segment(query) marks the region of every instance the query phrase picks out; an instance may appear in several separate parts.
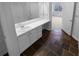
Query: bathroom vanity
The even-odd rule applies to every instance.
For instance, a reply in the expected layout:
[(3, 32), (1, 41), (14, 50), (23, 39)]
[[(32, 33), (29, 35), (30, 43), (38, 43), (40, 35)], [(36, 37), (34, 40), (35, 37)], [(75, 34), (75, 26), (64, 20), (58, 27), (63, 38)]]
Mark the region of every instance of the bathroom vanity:
[[(19, 56), (22, 52), (28, 48), (42, 36), (42, 27), (43, 27), (44, 29), (49, 27), (47, 25), (45, 26), (47, 27), (41, 26), (48, 23), (49, 21), (49, 10), (48, 6), (49, 8), (49, 3), (45, 3), (39, 2), (41, 3), (33, 2), (26, 2), (28, 3), (24, 2), (26, 3), (22, 2), (15, 2), (9, 3), (5, 2), (7, 3), (0, 3), (0, 13), (1, 19), (0, 23), (1, 21), (1, 26), (3, 30), (3, 33), (5, 37), (4, 36), (5, 42), (6, 44), (4, 45), (8, 48), (3, 48), (6, 49), (0, 52), (1, 53), (0, 55), (4, 55), (5, 53), (4, 54), (5, 50), (7, 54), (7, 51), (9, 55), (12, 56)], [(4, 43), (2, 45), (2, 40), (1, 43), (1, 48), (2, 50), (2, 46)]]
[(48, 22), (49, 22), (49, 20), (44, 18), (35, 18), (37, 19), (33, 19), (29, 21), (23, 22), (16, 24), (15, 23), (16, 32), (18, 39), (18, 41), (20, 52), (21, 53), (29, 47), (35, 42), (42, 36), (42, 25)]

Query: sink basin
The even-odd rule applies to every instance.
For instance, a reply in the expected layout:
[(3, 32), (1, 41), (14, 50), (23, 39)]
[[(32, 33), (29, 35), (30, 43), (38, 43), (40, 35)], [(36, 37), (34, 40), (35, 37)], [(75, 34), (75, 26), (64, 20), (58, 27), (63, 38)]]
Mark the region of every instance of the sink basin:
[(19, 27), (16, 31), (16, 33), (20, 33), (24, 32), (31, 27), (27, 26), (21, 26), (23, 27)]
[(27, 29), (31, 27), (28, 26), (20, 26), (20, 29)]

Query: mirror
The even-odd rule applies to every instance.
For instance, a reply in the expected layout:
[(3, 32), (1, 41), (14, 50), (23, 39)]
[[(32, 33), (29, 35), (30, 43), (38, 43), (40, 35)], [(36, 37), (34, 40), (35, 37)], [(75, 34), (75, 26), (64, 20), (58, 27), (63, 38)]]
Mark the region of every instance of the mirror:
[(12, 3), (11, 4), (11, 8), (12, 14), (15, 24), (18, 23), (22, 22), (36, 18), (39, 18), (39, 3), (37, 2), (14, 2)]

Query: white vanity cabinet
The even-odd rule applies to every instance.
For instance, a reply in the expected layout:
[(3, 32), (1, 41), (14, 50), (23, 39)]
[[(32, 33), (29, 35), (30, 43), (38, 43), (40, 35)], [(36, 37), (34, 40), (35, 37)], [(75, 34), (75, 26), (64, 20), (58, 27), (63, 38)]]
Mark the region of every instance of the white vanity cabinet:
[(30, 31), (26, 32), (26, 33), (19, 36), (18, 39), (19, 46), (20, 50), (20, 54), (21, 53), (29, 47), (42, 36), (42, 26), (38, 26), (40, 27), (37, 27), (33, 29)]
[(18, 40), (20, 52), (21, 53), (27, 48), (30, 46), (29, 37), (29, 32), (26, 33), (18, 37)]
[(30, 37), (29, 35), (30, 39), (30, 43), (32, 44), (39, 39), (42, 35), (42, 26), (40, 26), (30, 31)]

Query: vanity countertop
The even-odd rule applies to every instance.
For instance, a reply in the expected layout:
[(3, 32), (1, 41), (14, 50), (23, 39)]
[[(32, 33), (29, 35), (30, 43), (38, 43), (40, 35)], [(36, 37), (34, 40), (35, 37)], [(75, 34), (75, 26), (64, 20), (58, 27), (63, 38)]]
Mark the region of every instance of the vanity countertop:
[(15, 28), (17, 36), (19, 36), (31, 30), (44, 24), (50, 21), (49, 19), (41, 18), (38, 18), (34, 19), (27, 21), (15, 24)]

